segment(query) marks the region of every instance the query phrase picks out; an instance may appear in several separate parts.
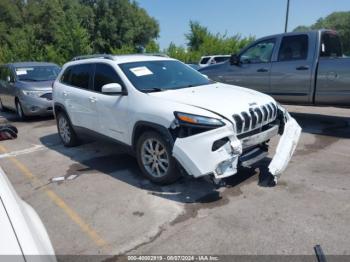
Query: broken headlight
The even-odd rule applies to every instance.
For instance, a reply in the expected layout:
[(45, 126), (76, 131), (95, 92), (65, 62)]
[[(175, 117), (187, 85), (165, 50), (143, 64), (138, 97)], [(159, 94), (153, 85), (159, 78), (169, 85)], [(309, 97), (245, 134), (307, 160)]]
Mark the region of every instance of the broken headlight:
[(181, 124), (196, 125), (206, 127), (220, 127), (226, 125), (221, 120), (214, 118), (207, 117), (203, 116), (196, 115), (185, 113), (179, 112), (175, 112), (174, 114), (180, 125)]
[(182, 138), (187, 137), (208, 131), (225, 125), (225, 123), (219, 119), (190, 114), (186, 113), (178, 112), (174, 112), (175, 120), (172, 126), (171, 132), (174, 137)]

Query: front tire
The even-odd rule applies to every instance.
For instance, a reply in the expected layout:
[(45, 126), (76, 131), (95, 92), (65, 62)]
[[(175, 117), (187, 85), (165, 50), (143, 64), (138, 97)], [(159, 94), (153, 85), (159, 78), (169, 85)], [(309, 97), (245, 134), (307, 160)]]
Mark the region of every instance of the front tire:
[(3, 105), (1, 99), (0, 100), (0, 112), (5, 112), (6, 110)]
[(22, 106), (19, 100), (16, 100), (15, 104), (16, 108), (16, 111), (18, 119), (22, 121), (26, 120), (27, 116), (25, 115), (23, 111)]
[(70, 121), (65, 113), (61, 112), (57, 114), (57, 124), (58, 132), (62, 142), (63, 142), (64, 146), (68, 147), (72, 147), (78, 145), (79, 143), (78, 138), (70, 122)]
[(170, 142), (158, 133), (154, 132), (144, 132), (138, 140), (136, 148), (137, 160), (140, 168), (145, 177), (146, 177), (153, 182), (159, 184), (170, 184), (174, 182), (181, 176), (181, 172), (178, 170), (176, 160), (172, 156), (172, 146)]

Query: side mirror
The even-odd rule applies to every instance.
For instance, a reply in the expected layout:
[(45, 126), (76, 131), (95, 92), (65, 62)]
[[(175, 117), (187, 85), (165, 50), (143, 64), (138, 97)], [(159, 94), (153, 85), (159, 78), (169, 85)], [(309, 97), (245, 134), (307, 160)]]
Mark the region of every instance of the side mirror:
[(238, 57), (236, 54), (232, 54), (230, 58), (230, 64), (233, 65), (239, 65), (240, 63), (239, 55)]
[(102, 93), (109, 94), (123, 94), (123, 90), (121, 85), (117, 83), (109, 83), (111, 84), (107, 84), (103, 86), (102, 87)]

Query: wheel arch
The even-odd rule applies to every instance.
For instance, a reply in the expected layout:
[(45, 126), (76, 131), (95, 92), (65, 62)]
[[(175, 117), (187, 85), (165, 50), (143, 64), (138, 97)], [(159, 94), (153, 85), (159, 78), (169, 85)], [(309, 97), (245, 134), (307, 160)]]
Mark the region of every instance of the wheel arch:
[(142, 134), (148, 131), (153, 131), (159, 133), (165, 137), (171, 144), (171, 146), (174, 142), (174, 139), (169, 130), (169, 129), (161, 125), (155, 123), (144, 121), (138, 121), (134, 126), (132, 134), (132, 147), (135, 152), (138, 139)]
[(71, 125), (72, 123), (68, 113), (63, 104), (57, 102), (55, 103), (54, 104), (54, 115), (57, 120), (57, 114), (61, 112), (65, 114), (67, 117)]

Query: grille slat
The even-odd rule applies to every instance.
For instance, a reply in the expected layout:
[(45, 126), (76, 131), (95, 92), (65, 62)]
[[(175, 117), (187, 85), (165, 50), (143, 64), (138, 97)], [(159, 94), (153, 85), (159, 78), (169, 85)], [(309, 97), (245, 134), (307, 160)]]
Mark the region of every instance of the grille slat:
[(237, 134), (240, 134), (252, 131), (265, 125), (275, 120), (277, 115), (277, 107), (274, 103), (270, 103), (264, 105), (260, 107), (250, 108), (248, 112), (241, 112), (240, 114), (236, 114), (232, 116), (235, 123), (236, 129)]
[(250, 125), (251, 123), (250, 118), (248, 114), (249, 113), (243, 112), (240, 114), (243, 116), (244, 122), (244, 131), (248, 131), (250, 129)]
[(268, 109), (267, 111), (266, 106), (262, 106), (264, 107), (262, 108), (264, 113), (264, 122), (266, 122), (268, 118)]
[(240, 115), (233, 115), (233, 118), (236, 124), (236, 132), (238, 133), (242, 133), (243, 129), (243, 121)]

